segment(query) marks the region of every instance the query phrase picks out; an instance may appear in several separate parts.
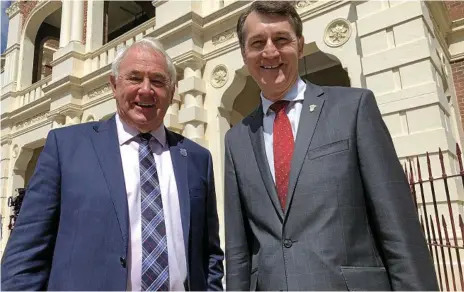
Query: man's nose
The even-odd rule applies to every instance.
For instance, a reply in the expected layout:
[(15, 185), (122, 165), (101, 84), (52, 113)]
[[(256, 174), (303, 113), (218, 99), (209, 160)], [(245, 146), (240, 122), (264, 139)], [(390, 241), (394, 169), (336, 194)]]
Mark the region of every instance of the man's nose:
[(263, 50), (263, 57), (268, 58), (273, 58), (277, 57), (279, 53), (277, 49), (272, 40), (273, 39), (269, 39), (266, 43), (266, 44)]
[(151, 90), (151, 83), (149, 79), (150, 78), (144, 78), (142, 84), (141, 82), (139, 91), (141, 91), (143, 93), (149, 93)]

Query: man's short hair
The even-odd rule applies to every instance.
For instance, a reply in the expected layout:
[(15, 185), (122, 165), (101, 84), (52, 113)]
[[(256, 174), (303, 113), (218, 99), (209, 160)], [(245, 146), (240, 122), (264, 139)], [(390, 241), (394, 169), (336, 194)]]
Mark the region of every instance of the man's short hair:
[(167, 64), (170, 81), (170, 85), (173, 86), (176, 84), (177, 80), (176, 81), (177, 74), (175, 66), (172, 60), (168, 55), (164, 49), (161, 43), (156, 39), (152, 37), (145, 37), (138, 40), (129, 46), (124, 46), (118, 50), (112, 64), (111, 73), (117, 79), (119, 75), (119, 68), (122, 61), (125, 57), (127, 53), (131, 48), (138, 47), (146, 47), (151, 49), (163, 55), (165, 59)]
[(244, 50), (245, 44), (245, 33), (243, 30), (246, 19), (250, 13), (255, 12), (259, 14), (266, 15), (272, 15), (283, 16), (288, 17), (290, 23), (297, 37), (302, 37), (302, 22), (300, 17), (294, 6), (294, 1), (255, 1), (248, 8), (239, 18), (236, 28), (240, 46), (242, 50)]

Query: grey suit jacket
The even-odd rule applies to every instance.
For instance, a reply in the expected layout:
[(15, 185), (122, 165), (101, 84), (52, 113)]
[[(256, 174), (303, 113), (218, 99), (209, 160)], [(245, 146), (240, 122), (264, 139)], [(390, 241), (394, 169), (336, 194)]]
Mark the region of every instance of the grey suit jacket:
[[(228, 132), (225, 139), (225, 190), (226, 290), (438, 290), (434, 268), (424, 238), (405, 175), (399, 162), (389, 133), (383, 121), (372, 92), (364, 89), (332, 87), (321, 87), (308, 83), (301, 114), (292, 162), (286, 208), (282, 211), (268, 165), (263, 140), (263, 112), (261, 106)], [(311, 112), (310, 105), (317, 105)]]

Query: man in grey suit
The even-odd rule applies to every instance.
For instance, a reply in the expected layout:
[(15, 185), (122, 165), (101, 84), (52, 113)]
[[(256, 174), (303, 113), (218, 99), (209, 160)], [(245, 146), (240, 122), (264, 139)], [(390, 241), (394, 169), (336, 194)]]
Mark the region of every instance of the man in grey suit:
[(372, 92), (364, 89), (317, 86), (301, 80), (298, 75), (298, 61), (302, 56), (304, 42), (301, 21), (291, 2), (266, 2), (253, 3), (238, 21), (237, 30), (244, 60), (250, 73), (261, 89), (261, 104), (254, 112), (232, 128), (226, 135), (225, 174), (226, 286), (228, 290), (438, 290), (435, 273), (409, 190), (408, 184), (399, 162), (389, 133), (383, 121)]

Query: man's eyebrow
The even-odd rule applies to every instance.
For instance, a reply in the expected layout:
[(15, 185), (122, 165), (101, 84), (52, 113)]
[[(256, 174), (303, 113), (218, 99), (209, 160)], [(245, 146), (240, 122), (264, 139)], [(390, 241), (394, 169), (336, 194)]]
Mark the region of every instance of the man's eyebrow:
[(167, 79), (169, 78), (167, 74), (159, 72), (157, 72), (149, 74), (150, 77), (160, 78)]
[[(151, 78), (161, 78), (167, 80), (169, 79), (169, 76), (167, 74), (160, 72), (154, 72), (147, 75)], [(132, 70), (125, 74), (127, 76), (139, 75), (143, 75), (146, 73), (136, 70)]]

